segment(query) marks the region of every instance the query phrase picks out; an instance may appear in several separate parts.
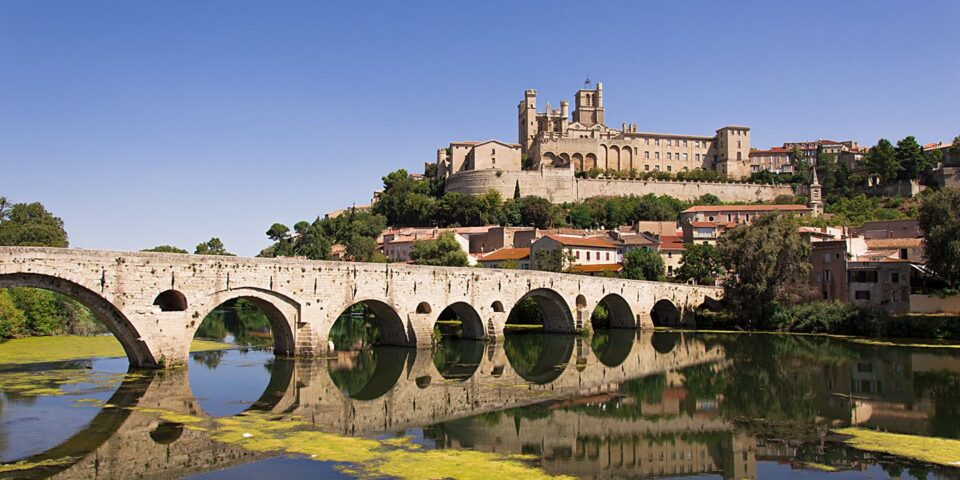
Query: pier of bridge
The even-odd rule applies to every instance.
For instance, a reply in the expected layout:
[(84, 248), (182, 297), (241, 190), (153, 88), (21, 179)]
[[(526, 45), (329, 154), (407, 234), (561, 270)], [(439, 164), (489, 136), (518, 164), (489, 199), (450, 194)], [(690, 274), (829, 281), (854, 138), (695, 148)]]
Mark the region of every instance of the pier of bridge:
[(691, 322), (696, 309), (721, 297), (721, 288), (607, 278), (534, 271), (315, 261), (289, 258), (255, 258), (32, 247), (0, 247), (0, 287), (35, 287), (62, 293), (87, 306), (120, 341), (133, 367), (162, 367), (185, 363), (190, 344), (205, 315), (226, 302), (243, 298), (257, 305), (270, 320), (277, 355), (311, 356), (325, 351), (329, 332), (337, 318), (353, 305), (364, 304), (376, 314), (380, 343), (408, 347), (431, 347), (431, 333), (441, 313), (449, 306), (463, 322), (463, 335), (468, 338), (502, 338), (511, 308), (526, 298), (532, 298), (543, 312), (545, 333), (574, 333), (590, 328), (590, 315), (601, 301), (609, 310), (613, 328), (651, 328), (658, 320), (673, 323)]

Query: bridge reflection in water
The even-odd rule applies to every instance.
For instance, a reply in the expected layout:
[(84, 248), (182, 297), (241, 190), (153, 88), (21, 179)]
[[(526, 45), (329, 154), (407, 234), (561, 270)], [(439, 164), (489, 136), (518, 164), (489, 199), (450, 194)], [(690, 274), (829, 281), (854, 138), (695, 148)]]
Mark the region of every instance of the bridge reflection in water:
[[(933, 373), (960, 370), (955, 356), (857, 346), (853, 348), (829, 339), (693, 335), (684, 333), (610, 330), (588, 337), (565, 335), (509, 335), (502, 344), (469, 341), (433, 352), (401, 348), (381, 348), (343, 353), (321, 360), (270, 359), (269, 382), (264, 392), (245, 408), (270, 413), (278, 422), (295, 417), (312, 423), (317, 430), (343, 435), (372, 436), (422, 428), (425, 440), (437, 447), (535, 455), (548, 473), (595, 477), (636, 477), (714, 473), (727, 478), (756, 478), (758, 460), (784, 460), (797, 465), (825, 455), (817, 433), (808, 456), (801, 451), (805, 446), (769, 443), (729, 420), (779, 414), (811, 428), (824, 413), (833, 425), (861, 424), (922, 435), (932, 428), (956, 438), (960, 424), (949, 421), (956, 395), (944, 397), (945, 385)], [(71, 458), (71, 462), (0, 475), (66, 478), (174, 478), (240, 465), (281, 455), (273, 452), (257, 452), (212, 440), (209, 434), (177, 419), (177, 414), (209, 418), (216, 409), (204, 397), (203, 385), (191, 385), (188, 371), (174, 370), (131, 374), (107, 402), (117, 408), (104, 408), (89, 427), (56, 447), (25, 460), (31, 462)], [(835, 451), (830, 465), (848, 462), (847, 468), (863, 468), (863, 457)], [(856, 399), (837, 394), (852, 385), (859, 389)], [(733, 378), (735, 383), (718, 386), (717, 377)], [(830, 358), (811, 363), (812, 356), (830, 353)], [(904, 423), (904, 411), (915, 412), (909, 423)], [(880, 390), (879, 384), (904, 386)]]

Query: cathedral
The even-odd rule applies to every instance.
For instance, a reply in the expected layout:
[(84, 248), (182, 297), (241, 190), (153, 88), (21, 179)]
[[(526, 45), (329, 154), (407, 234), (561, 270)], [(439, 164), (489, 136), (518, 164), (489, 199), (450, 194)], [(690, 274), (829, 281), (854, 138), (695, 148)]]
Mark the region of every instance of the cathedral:
[(750, 176), (750, 127), (725, 125), (710, 136), (639, 132), (636, 124), (622, 124), (619, 130), (607, 126), (604, 122), (603, 85), (598, 82), (592, 89), (588, 79), (584, 88), (576, 92), (574, 109), (571, 116), (568, 100), (560, 101), (560, 108), (553, 108), (548, 102), (544, 111), (537, 111), (537, 90), (526, 90), (518, 108), (518, 143), (507, 143), (495, 140), (480, 142), (452, 142), (449, 147), (437, 150), (437, 174), (446, 177), (461, 172), (494, 169), (505, 171), (521, 170), (522, 158), (526, 157), (536, 169), (549, 168), (588, 171), (592, 169), (646, 172), (663, 172), (676, 173), (698, 169), (717, 171), (733, 179), (741, 179)]
[(660, 171), (675, 173), (697, 169), (714, 170), (736, 179), (749, 176), (750, 128), (742, 126), (726, 126), (717, 130), (713, 136), (704, 136), (639, 132), (636, 124), (623, 124), (619, 130), (607, 126), (604, 121), (603, 84), (598, 82), (594, 88), (589, 88), (589, 81), (575, 95), (575, 109), (570, 116), (568, 101), (562, 101), (558, 110), (548, 103), (544, 111), (537, 111), (536, 90), (526, 90), (523, 99), (518, 106), (518, 129), (521, 153), (533, 160), (534, 165), (549, 167), (572, 168), (576, 171), (585, 171), (593, 168), (643, 172)]

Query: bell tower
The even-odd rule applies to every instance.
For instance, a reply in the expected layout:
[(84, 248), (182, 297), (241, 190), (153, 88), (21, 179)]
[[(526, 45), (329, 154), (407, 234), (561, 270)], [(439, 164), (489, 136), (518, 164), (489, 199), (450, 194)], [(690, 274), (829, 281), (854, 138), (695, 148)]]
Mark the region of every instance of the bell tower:
[(821, 185), (819, 183), (815, 166), (812, 170), (812, 180), (809, 189), (809, 201), (808, 206), (811, 208), (813, 217), (819, 217), (823, 212), (822, 189)]
[(573, 121), (589, 126), (597, 124), (604, 124), (604, 113), (602, 91), (602, 82), (597, 82), (595, 89), (590, 89), (590, 82), (589, 78), (584, 83), (584, 89), (579, 90), (575, 96), (575, 110), (573, 113)]
[(531, 148), (534, 140), (538, 132), (538, 125), (536, 117), (536, 90), (529, 89), (524, 92), (524, 99), (518, 106), (518, 142), (522, 148), (522, 153), (529, 154)]

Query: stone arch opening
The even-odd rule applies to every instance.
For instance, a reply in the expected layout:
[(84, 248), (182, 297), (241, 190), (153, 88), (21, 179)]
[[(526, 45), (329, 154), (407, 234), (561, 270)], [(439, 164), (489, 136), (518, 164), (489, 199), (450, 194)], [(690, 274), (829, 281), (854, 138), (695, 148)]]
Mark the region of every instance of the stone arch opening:
[(162, 291), (154, 300), (153, 305), (158, 306), (162, 312), (171, 312), (186, 311), (188, 307), (188, 303), (184, 294), (176, 290), (171, 290)]
[[(355, 400), (364, 401), (374, 400), (381, 397), (393, 389), (403, 373), (410, 355), (415, 355), (414, 351), (406, 348), (384, 346), (360, 351), (340, 352), (328, 358), (327, 367), (331, 379), (343, 395)], [(425, 388), (429, 383), (429, 377), (426, 377), (425, 383), (421, 388)], [(418, 378), (418, 387), (422, 381)]]
[(483, 323), (478, 313), (472, 306), (465, 302), (456, 302), (445, 308), (440, 314), (434, 324), (434, 330), (442, 336), (448, 336), (460, 339), (479, 340), (485, 338)]
[(295, 313), (281, 311), (292, 309), (278, 298), (270, 298), (267, 294), (245, 289), (230, 290), (231, 296), (218, 295), (215, 299), (220, 302), (204, 315), (194, 334), (194, 338), (229, 342), (244, 346), (263, 347), (272, 347), (275, 355), (289, 356), (295, 353), (294, 323), (297, 319), (287, 317)]
[(577, 330), (573, 315), (568, 305), (562, 296), (554, 290), (547, 288), (540, 288), (531, 291), (524, 295), (512, 308), (508, 317), (506, 332), (516, 332), (522, 330), (539, 330), (546, 333), (573, 333)]
[(428, 302), (422, 302), (417, 305), (416, 309), (416, 313), (419, 314), (428, 314), (432, 313), (432, 309)]
[(588, 153), (585, 157), (584, 162), (585, 169), (587, 170), (598, 167), (598, 163), (596, 155), (592, 153)]
[(30, 273), (12, 273), (10, 274), (0, 274), (0, 288), (15, 288), (20, 287), (41, 289), (55, 292), (73, 299), (90, 310), (96, 318), (117, 338), (124, 350), (131, 365), (135, 367), (154, 368), (159, 366), (156, 359), (145, 342), (141, 338), (140, 332), (119, 309), (108, 300), (99, 294), (83, 286), (68, 280), (50, 275)]
[(601, 299), (591, 314), (591, 323), (594, 329), (605, 329), (609, 328), (622, 329), (632, 329), (637, 327), (636, 319), (628, 302), (621, 295), (612, 293)]
[(505, 312), (504, 307), (502, 302), (498, 300), (499, 301), (494, 301), (491, 305), (491, 307), (494, 312), (501, 313)]
[(504, 338), (504, 350), (512, 369), (525, 380), (537, 384), (546, 384), (554, 381), (561, 375), (572, 358), (577, 337), (572, 335), (509, 335)]
[(361, 350), (380, 345), (395, 346), (405, 346), (415, 345), (415, 339), (409, 338), (403, 321), (395, 309), (391, 305), (379, 300), (370, 299), (359, 301), (347, 307), (340, 315), (331, 327), (328, 336), (335, 351)]
[(573, 166), (576, 171), (584, 171), (584, 159), (582, 154), (578, 153), (574, 153), (572, 157)]
[(675, 327), (680, 326), (681, 322), (680, 310), (669, 300), (665, 299), (661, 299), (655, 303), (650, 313), (654, 326), (661, 327)]
[(585, 296), (581, 294), (578, 294), (575, 300), (575, 304), (577, 309), (579, 310), (581, 309), (586, 308), (587, 302)]

